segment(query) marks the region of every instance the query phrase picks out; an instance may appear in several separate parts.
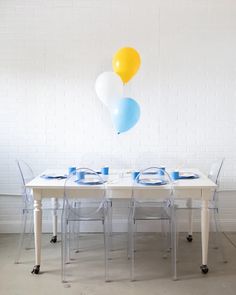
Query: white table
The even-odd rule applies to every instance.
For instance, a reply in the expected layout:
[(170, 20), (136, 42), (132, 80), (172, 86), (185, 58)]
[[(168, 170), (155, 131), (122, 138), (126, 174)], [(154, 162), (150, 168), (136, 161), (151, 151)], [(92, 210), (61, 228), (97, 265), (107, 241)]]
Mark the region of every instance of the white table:
[[(216, 188), (216, 184), (209, 179), (202, 173), (195, 169), (191, 169), (191, 172), (197, 173), (200, 177), (197, 179), (191, 179), (179, 180), (174, 183), (174, 186), (176, 197), (201, 200), (202, 204), (201, 215), (201, 227), (202, 249), (202, 266), (206, 273), (208, 270), (207, 264), (208, 252), (209, 226), (209, 201), (212, 199), (213, 193)], [(41, 244), (42, 222), (42, 198), (63, 198), (65, 180), (45, 179), (39, 176), (27, 183), (26, 187), (32, 189), (34, 201), (34, 224), (35, 246), (35, 264), (32, 273), (38, 274), (40, 270), (41, 260)], [(109, 192), (109, 197), (114, 198), (131, 198), (132, 188), (133, 185), (130, 174), (122, 175), (125, 176), (121, 178), (116, 174), (111, 174), (106, 185)], [(101, 189), (101, 186), (80, 186), (72, 181), (70, 185), (72, 195), (79, 190), (90, 190), (97, 190)], [(158, 194), (161, 190), (165, 189), (165, 186), (139, 186), (141, 190), (145, 190), (145, 195), (147, 195), (154, 190)], [(41, 174), (48, 174), (52, 172), (60, 172), (53, 170), (48, 170)]]

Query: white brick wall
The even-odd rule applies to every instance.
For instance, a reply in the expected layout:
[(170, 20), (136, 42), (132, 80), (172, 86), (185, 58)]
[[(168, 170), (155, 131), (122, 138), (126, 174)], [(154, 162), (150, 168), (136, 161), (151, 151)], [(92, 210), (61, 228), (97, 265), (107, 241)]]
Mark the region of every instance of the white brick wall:
[[(140, 160), (140, 156), (144, 155), (144, 163), (161, 163), (167, 166), (196, 166), (206, 172), (212, 160), (222, 157), (226, 157), (222, 183), (224, 188), (235, 188), (236, 170), (236, 57), (236, 3), (232, 0), (207, 0), (203, 1), (183, 0), (53, 0), (0, 0), (0, 194), (15, 194), (19, 192), (14, 158), (22, 158), (29, 162), (37, 173), (49, 167), (60, 167), (74, 164), (81, 165), (90, 156), (99, 155), (94, 166), (104, 165), (134, 167)], [(97, 75), (106, 70), (111, 70), (111, 59), (117, 49), (127, 45), (132, 46), (139, 50), (142, 58), (142, 66), (138, 73), (125, 89), (126, 94), (136, 99), (141, 106), (142, 116), (137, 126), (127, 133), (117, 136), (113, 128), (109, 113), (96, 96), (94, 89), (94, 83)], [(229, 206), (236, 206), (236, 201), (232, 200)]]

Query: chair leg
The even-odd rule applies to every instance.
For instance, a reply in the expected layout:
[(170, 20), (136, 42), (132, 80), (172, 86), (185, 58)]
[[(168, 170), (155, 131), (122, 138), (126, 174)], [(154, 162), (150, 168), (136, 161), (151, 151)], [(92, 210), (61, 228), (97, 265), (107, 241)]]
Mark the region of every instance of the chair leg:
[(128, 218), (128, 225), (127, 240), (127, 255), (128, 259), (131, 259), (131, 232), (132, 220), (131, 213), (130, 211)]
[(62, 216), (61, 234), (61, 269), (61, 277), (62, 283), (66, 283), (67, 281), (66, 274), (66, 270), (67, 254), (68, 250), (67, 249), (67, 231), (68, 225), (66, 220), (65, 219), (64, 221)]
[(170, 220), (171, 226), (171, 252), (172, 270), (173, 280), (177, 280), (177, 252), (176, 239), (177, 241), (176, 234), (176, 215), (176, 211), (173, 206), (173, 208), (170, 209), (172, 210), (171, 217), (171, 222)]
[(171, 243), (171, 240), (170, 231), (171, 230), (167, 229), (168, 223), (167, 225), (167, 220), (162, 219), (161, 222), (161, 232), (163, 244), (162, 249), (163, 247), (163, 254), (162, 256), (165, 260), (167, 257), (167, 253), (170, 252), (171, 246), (170, 247)]
[(56, 243), (57, 241), (57, 218), (58, 220), (57, 216), (58, 204), (58, 200), (57, 198), (53, 198), (51, 199), (52, 203), (52, 207), (53, 209), (52, 216), (53, 232), (53, 233), (52, 237), (50, 241), (52, 243)]
[[(80, 228), (81, 224), (80, 220), (73, 222), (73, 241), (74, 239), (73, 244), (74, 242), (73, 248), (75, 251), (75, 253), (79, 253), (80, 251)], [(81, 206), (81, 202), (75, 202), (74, 207), (75, 205), (75, 208), (79, 209)]]
[(210, 232), (212, 232), (212, 247), (213, 249), (217, 249), (219, 248), (218, 239), (216, 238), (217, 232), (217, 228), (216, 221), (214, 215), (216, 213), (214, 213), (210, 215), (211, 220), (210, 221)]
[(136, 220), (134, 227), (133, 236), (134, 234), (134, 243), (133, 248), (134, 246), (134, 252), (138, 251), (137, 250), (137, 233), (138, 229), (137, 226), (137, 222)]
[(213, 213), (214, 222), (215, 226), (217, 239), (217, 243), (221, 253), (222, 259), (224, 263), (227, 263), (227, 259), (225, 253), (223, 245), (222, 236), (222, 232), (220, 222), (219, 213), (217, 209), (213, 209), (214, 212)]
[[(131, 235), (133, 239), (133, 244), (134, 252), (136, 252), (136, 248), (137, 232), (137, 222), (133, 224), (133, 217), (131, 212), (130, 215), (128, 217), (128, 230), (127, 247), (128, 251), (127, 252), (128, 259), (132, 258), (131, 257), (132, 248), (131, 245)], [(132, 231), (132, 236), (131, 234)]]
[(105, 269), (105, 282), (109, 282), (109, 261), (110, 243), (110, 236), (109, 227), (110, 227), (109, 223), (109, 219), (108, 218), (104, 218), (106, 219), (103, 222), (104, 240), (104, 251)]
[(112, 225), (113, 217), (113, 213), (112, 202), (113, 201), (109, 200), (108, 205), (108, 210), (107, 214), (108, 220), (108, 225), (109, 229), (108, 227), (109, 235), (110, 235), (109, 238), (109, 251), (110, 249), (109, 254), (108, 260), (109, 259), (111, 259), (111, 255), (113, 248), (112, 240), (113, 228), (113, 223)]
[(19, 262), (19, 261), (21, 254), (24, 242), (26, 232), (26, 228), (27, 222), (28, 214), (27, 212), (23, 212), (22, 219), (22, 228), (20, 236), (18, 243), (16, 256), (15, 259), (15, 263), (18, 264)]
[(67, 250), (66, 255), (67, 255), (66, 259), (66, 263), (69, 264), (72, 259), (73, 240), (74, 236), (74, 228), (75, 222), (68, 222), (67, 227), (66, 242), (67, 240)]
[(192, 207), (192, 199), (188, 199), (187, 202), (187, 207), (189, 208), (188, 211), (189, 217), (188, 215), (189, 223), (189, 227), (188, 234), (186, 238), (188, 242), (192, 242), (193, 238), (193, 210), (191, 209)]
[(80, 223), (81, 225), (80, 221), (76, 221), (75, 223), (74, 221), (73, 232), (74, 245), (73, 249), (75, 250), (75, 253), (79, 253), (80, 251)]
[(162, 221), (161, 219), (161, 236), (164, 240), (165, 239), (167, 234), (166, 230), (166, 226), (164, 218)]
[[(29, 225), (29, 231), (26, 238), (27, 240), (25, 244), (26, 244), (25, 250), (30, 250), (34, 248), (34, 227), (33, 216), (33, 212), (30, 212), (29, 215), (30, 215), (28, 223)], [(25, 227), (27, 228), (27, 226)], [(27, 229), (25, 230), (27, 231)]]
[(134, 263), (135, 255), (134, 243), (135, 237), (134, 239), (135, 229), (135, 221), (132, 217), (132, 220), (130, 224), (130, 255), (131, 257), (130, 261), (131, 259), (130, 270), (130, 275), (131, 281), (134, 281), (135, 274), (134, 273), (134, 265), (135, 267)]

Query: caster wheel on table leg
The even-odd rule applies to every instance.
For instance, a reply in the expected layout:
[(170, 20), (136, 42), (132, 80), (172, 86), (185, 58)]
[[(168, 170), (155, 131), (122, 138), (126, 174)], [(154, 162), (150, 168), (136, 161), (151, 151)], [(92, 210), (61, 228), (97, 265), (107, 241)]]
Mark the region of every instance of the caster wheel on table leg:
[(207, 274), (209, 270), (207, 265), (201, 265), (200, 267), (201, 271), (203, 274)]
[(50, 243), (56, 243), (57, 241), (57, 236), (53, 236), (50, 241)]
[(35, 265), (32, 271), (30, 272), (33, 274), (39, 274), (40, 270), (40, 265)]
[(192, 235), (188, 235), (186, 238), (188, 242), (192, 242), (193, 238)]

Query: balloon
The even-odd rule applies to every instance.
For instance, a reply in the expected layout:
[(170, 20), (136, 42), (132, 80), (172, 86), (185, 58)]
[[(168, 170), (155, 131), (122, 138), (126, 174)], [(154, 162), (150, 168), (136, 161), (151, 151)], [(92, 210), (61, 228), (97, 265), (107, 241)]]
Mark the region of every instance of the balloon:
[(124, 83), (126, 83), (135, 75), (139, 68), (141, 63), (141, 60), (139, 54), (135, 49), (127, 47), (118, 50), (114, 56), (112, 62), (112, 64), (114, 72), (118, 74), (121, 78)]
[(118, 102), (112, 112), (112, 116), (113, 122), (118, 133), (119, 134), (128, 130), (134, 126), (138, 121), (140, 116), (140, 107), (139, 105), (134, 99), (130, 98), (123, 98), (118, 101)]
[(104, 72), (97, 77), (95, 84), (95, 88), (97, 95), (102, 102), (108, 107), (112, 107), (123, 95), (123, 85), (122, 81), (118, 75), (116, 73), (112, 72)]

